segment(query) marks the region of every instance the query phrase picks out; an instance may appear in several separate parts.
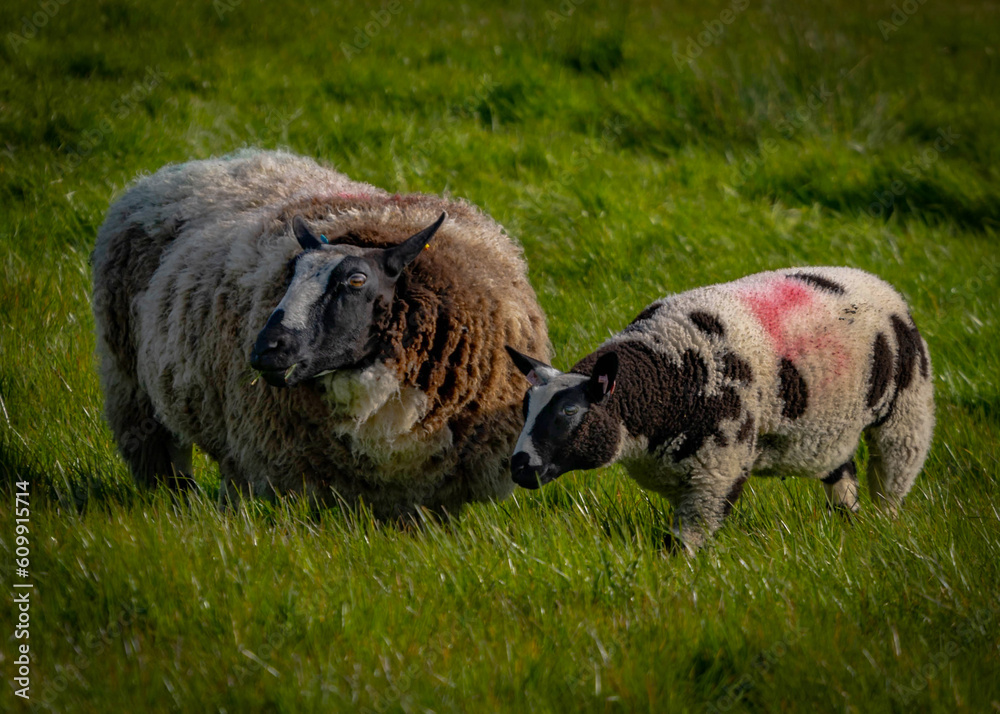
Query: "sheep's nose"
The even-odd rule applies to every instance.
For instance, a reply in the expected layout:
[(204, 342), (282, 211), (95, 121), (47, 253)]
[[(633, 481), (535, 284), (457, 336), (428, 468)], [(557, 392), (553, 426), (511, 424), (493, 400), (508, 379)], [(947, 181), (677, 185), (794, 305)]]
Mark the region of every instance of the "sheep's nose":
[(250, 364), (253, 369), (261, 371), (277, 371), (286, 369), (295, 361), (294, 357), (298, 350), (299, 342), (294, 332), (280, 323), (284, 312), (279, 310), (272, 315), (264, 329), (260, 332), (251, 352)]
[(516, 484), (522, 487), (530, 489), (535, 489), (540, 486), (538, 476), (539, 468), (530, 466), (530, 457), (528, 453), (522, 451), (514, 454), (511, 459), (511, 470), (512, 478)]

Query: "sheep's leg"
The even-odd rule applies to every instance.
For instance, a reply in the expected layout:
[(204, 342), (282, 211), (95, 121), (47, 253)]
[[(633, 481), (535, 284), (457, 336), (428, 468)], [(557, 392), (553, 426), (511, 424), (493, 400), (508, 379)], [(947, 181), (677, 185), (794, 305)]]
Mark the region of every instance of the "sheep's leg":
[(749, 467), (720, 469), (704, 469), (699, 467), (692, 470), (688, 487), (672, 498), (675, 513), (673, 530), (675, 535), (685, 546), (689, 554), (694, 554), (721, 525), (742, 493), (750, 472)]
[(873, 501), (893, 516), (912, 486), (926, 458), (930, 446), (934, 423), (933, 386), (930, 378), (917, 375), (913, 383), (899, 393), (889, 417), (880, 425), (870, 427), (866, 432), (866, 439), (869, 449), (868, 480)]
[(859, 510), (857, 469), (853, 456), (848, 462), (830, 472), (827, 476), (822, 479), (829, 507), (849, 515)]
[(134, 384), (129, 385), (128, 380), (124, 378), (116, 383), (112, 381), (107, 390), (106, 415), (123, 457), (129, 466), (135, 480), (141, 487), (152, 488), (164, 483), (173, 490), (187, 490), (195, 484), (190, 477), (192, 470), (192, 446), (181, 441), (155, 418), (153, 408), (147, 396)]

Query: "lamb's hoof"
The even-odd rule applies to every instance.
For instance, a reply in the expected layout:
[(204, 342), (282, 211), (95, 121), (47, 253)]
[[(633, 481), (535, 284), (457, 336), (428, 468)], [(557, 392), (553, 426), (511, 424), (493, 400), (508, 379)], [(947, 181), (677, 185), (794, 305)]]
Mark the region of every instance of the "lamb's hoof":
[(835, 505), (827, 503), (827, 511), (830, 513), (835, 513), (846, 522), (853, 524), (859, 509), (856, 507), (852, 508), (844, 504), (837, 504)]

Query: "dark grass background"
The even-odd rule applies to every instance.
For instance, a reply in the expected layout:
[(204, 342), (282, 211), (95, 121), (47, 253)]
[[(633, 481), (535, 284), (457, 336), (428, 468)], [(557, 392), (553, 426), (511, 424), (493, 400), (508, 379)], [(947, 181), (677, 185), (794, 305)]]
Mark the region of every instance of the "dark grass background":
[[(15, 609), (9, 598), (0, 613), (3, 710), (96, 711), (468, 711), (473, 710), (986, 712), (1000, 710), (998, 452), (1000, 145), (1000, 7), (993, 3), (738, 2), (676, 5), (647, 2), (457, 3), (90, 2), (13, 0), (0, 7), (0, 479), (4, 584), (14, 581), (13, 495), (17, 481), (30, 482), (32, 700), (13, 696)], [(670, 508), (634, 486), (618, 468), (567, 476), (548, 489), (472, 508), (454, 526), (402, 531), (375, 525), (364, 514), (315, 514), (293, 501), (219, 514), (215, 465), (199, 457), (197, 475), (207, 495), (186, 508), (135, 490), (103, 423), (93, 355), (88, 256), (107, 205), (130, 181), (169, 162), (219, 155), (243, 146), (283, 147), (327, 161), (351, 176), (396, 191), (450, 192), (481, 205), (522, 242), (550, 325), (557, 366), (567, 367), (662, 294), (786, 265), (846, 264), (874, 271), (901, 288), (930, 347), (936, 375), (939, 421), (934, 449), (899, 520), (887, 521), (869, 508), (851, 525), (827, 515), (817, 483), (756, 481), (716, 539), (694, 559), (670, 557), (662, 548)]]

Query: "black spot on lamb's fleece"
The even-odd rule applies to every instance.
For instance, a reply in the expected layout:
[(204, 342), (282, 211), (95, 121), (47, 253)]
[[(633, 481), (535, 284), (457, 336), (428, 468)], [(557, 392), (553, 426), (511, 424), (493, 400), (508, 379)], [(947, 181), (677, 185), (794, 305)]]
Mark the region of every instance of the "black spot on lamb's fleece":
[(867, 407), (874, 408), (884, 395), (893, 376), (893, 364), (892, 353), (885, 335), (880, 332), (876, 337), (872, 349), (872, 365), (869, 380), (869, 389), (867, 397)]
[(840, 284), (824, 277), (808, 273), (800, 272), (786, 275), (789, 278), (796, 279), (808, 283), (817, 288), (839, 295), (843, 295), (846, 291)]
[(780, 384), (779, 389), (779, 396), (784, 403), (781, 414), (788, 419), (794, 420), (800, 417), (806, 410), (808, 403), (808, 391), (807, 386), (803, 378), (791, 361), (783, 357), (780, 362), (779, 375)]
[(573, 367), (573, 372), (589, 375), (598, 359), (606, 352), (615, 351), (620, 359), (615, 393), (606, 404), (609, 413), (624, 424), (630, 436), (647, 436), (650, 453), (679, 436), (684, 435), (683, 443), (672, 456), (676, 462), (696, 453), (708, 438), (721, 436), (721, 422), (738, 418), (741, 412), (741, 401), (735, 389), (726, 385), (713, 394), (706, 393), (709, 373), (707, 363), (693, 350), (686, 350), (681, 356), (680, 364), (673, 362), (665, 355), (638, 341), (626, 341), (608, 345), (590, 355)]
[(921, 360), (921, 373), (926, 374), (926, 359), (919, 333), (915, 326), (908, 325), (899, 315), (893, 314), (890, 319), (897, 343), (897, 360), (895, 378), (897, 392), (906, 389), (912, 382), (915, 364), (919, 356)]
[(657, 304), (652, 304), (643, 309), (637, 316), (636, 318), (632, 320), (628, 327), (630, 327), (651, 317), (660, 309), (661, 305)]
[(726, 497), (723, 507), (722, 517), (725, 518), (730, 514), (735, 504), (740, 497), (744, 489), (746, 483), (749, 477), (749, 473), (744, 472), (740, 477), (733, 485)]
[(833, 470), (825, 477), (822, 480), (823, 483), (831, 486), (836, 484), (844, 478), (848, 478), (856, 482), (857, 480), (857, 468), (853, 457), (849, 461)]
[(748, 384), (753, 381), (753, 372), (751, 367), (748, 362), (731, 352), (727, 352), (723, 357), (723, 375), (727, 380), (742, 382)]
[(720, 321), (715, 316), (703, 311), (695, 311), (690, 313), (688, 317), (695, 326), (704, 333), (708, 335), (724, 336), (725, 331)]

